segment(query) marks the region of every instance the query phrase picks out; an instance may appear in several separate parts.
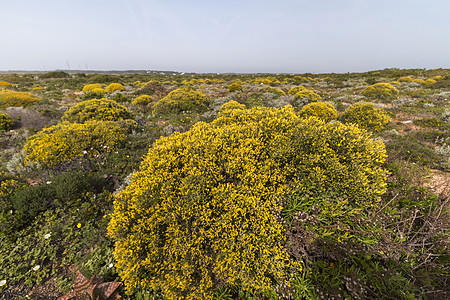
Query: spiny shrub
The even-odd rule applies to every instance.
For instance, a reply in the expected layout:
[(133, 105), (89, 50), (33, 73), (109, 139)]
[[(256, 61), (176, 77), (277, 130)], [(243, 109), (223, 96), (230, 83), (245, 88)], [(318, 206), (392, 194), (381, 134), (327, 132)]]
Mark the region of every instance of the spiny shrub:
[(7, 89), (3, 89), (5, 90), (0, 90), (0, 109), (3, 109), (9, 107), (18, 107), (22, 106), (25, 107), (33, 103), (41, 100), (41, 98), (30, 93), (26, 92), (18, 92)]
[(362, 95), (369, 98), (386, 100), (390, 99), (394, 99), (398, 97), (399, 92), (395, 87), (388, 83), (376, 83), (367, 87), (361, 91), (361, 95)]
[(96, 83), (92, 84), (89, 84), (84, 86), (82, 90), (82, 91), (86, 93), (87, 92), (91, 91), (95, 89), (103, 89), (102, 86), (102, 84)]
[(304, 89), (306, 90), (301, 90), (296, 93), (293, 95), (292, 96), (294, 97), (293, 102), (293, 106), (299, 108), (300, 106), (299, 104), (303, 103), (303, 100), (307, 100), (307, 102), (314, 102), (319, 101), (322, 99), (321, 96), (314, 92), (315, 91)]
[(122, 84), (116, 83), (112, 83), (108, 85), (105, 89), (105, 90), (107, 93), (111, 93), (115, 91), (124, 91), (125, 89), (125, 88)]
[(327, 122), (338, 118), (338, 113), (334, 106), (332, 104), (324, 102), (314, 102), (304, 106), (299, 112), (302, 117), (306, 117), (313, 116), (317, 117)]
[(298, 87), (294, 87), (288, 90), (288, 95), (294, 96), (295, 95), (300, 92), (307, 90), (304, 86), (296, 86)]
[(121, 120), (128, 119), (132, 118), (131, 112), (123, 105), (116, 102), (116, 101), (104, 98), (100, 99), (96, 99), (86, 100), (79, 103), (69, 108), (69, 110), (65, 112), (64, 116), (62, 117), (62, 121), (74, 122), (79, 123), (83, 123), (90, 120), (109, 121), (116, 121)]
[(286, 280), (286, 271), (301, 267), (290, 259), (283, 245), (285, 241), (283, 229), (276, 217), (281, 208), (276, 201), (288, 192), (291, 186), (313, 193), (312, 184), (317, 190), (332, 189), (343, 196), (333, 202), (324, 198), (322, 207), (334, 205), (337, 212), (334, 217), (366, 207), (378, 199), (385, 189), (385, 172), (380, 166), (385, 157), (384, 145), (371, 139), (369, 133), (355, 126), (339, 123), (326, 123), (316, 118), (300, 119), (291, 106), (278, 109), (259, 108), (249, 109), (232, 109), (209, 124), (199, 122), (188, 132), (162, 138), (153, 145), (131, 183), (115, 197), (113, 215), (108, 227), (109, 235), (115, 239), (116, 245), (114, 253), (119, 271), (127, 289), (161, 290), (168, 299), (211, 299), (215, 288), (225, 285), (240, 285), (244, 291), (264, 291), (270, 289), (274, 280)]
[(10, 129), (12, 123), (12, 119), (8, 114), (1, 112), (0, 113), (0, 132), (6, 131)]
[(342, 122), (347, 123), (352, 123), (357, 125), (361, 128), (373, 131), (378, 132), (384, 129), (385, 125), (389, 123), (391, 119), (384, 110), (375, 107), (373, 103), (356, 103), (347, 108), (341, 117)]
[(98, 98), (102, 98), (106, 92), (104, 89), (100, 88), (96, 88), (86, 91), (82, 97), (82, 99), (86, 100)]
[(169, 93), (166, 97), (165, 97), (158, 101), (153, 107), (153, 112), (158, 115), (164, 115), (177, 114), (183, 112), (203, 112), (208, 110), (210, 102), (208, 98), (203, 92), (195, 90), (191, 88), (179, 88)]
[(24, 146), (27, 155), (24, 162), (26, 164), (29, 162), (38, 162), (45, 166), (54, 166), (59, 163), (69, 160), (82, 155), (95, 155), (112, 151), (126, 140), (126, 129), (120, 127), (117, 122), (91, 120), (81, 124), (77, 123), (62, 122), (56, 125), (45, 128), (29, 138)]
[(259, 89), (258, 92), (266, 93), (270, 93), (274, 94), (278, 96), (283, 96), (287, 94), (282, 90), (278, 88), (269, 86), (267, 86)]
[(151, 96), (147, 95), (142, 95), (137, 97), (133, 100), (132, 104), (141, 106), (145, 106), (149, 104), (153, 101), (153, 98)]
[(231, 83), (228, 87), (228, 91), (231, 93), (232, 92), (241, 91), (243, 90), (242, 86), (240, 82), (235, 82)]
[(237, 101), (233, 100), (230, 101), (222, 105), (219, 110), (219, 116), (228, 113), (232, 110), (237, 109), (241, 109), (241, 110), (246, 108), (244, 104), (238, 103)]
[(4, 81), (0, 81), (0, 87), (8, 86), (13, 85), (11, 83)]

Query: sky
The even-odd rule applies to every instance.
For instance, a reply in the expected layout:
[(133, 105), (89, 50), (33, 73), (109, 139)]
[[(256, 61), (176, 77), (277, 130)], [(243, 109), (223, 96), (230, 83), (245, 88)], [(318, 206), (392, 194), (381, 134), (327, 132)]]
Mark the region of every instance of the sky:
[(220, 1), (192, 0), (16, 0), (0, 0), (0, 70), (25, 70), (48, 71), (62, 69), (81, 70), (152, 70), (205, 73), (329, 73), (361, 72), (388, 68), (417, 69), (450, 68), (450, 0), (224, 0)]

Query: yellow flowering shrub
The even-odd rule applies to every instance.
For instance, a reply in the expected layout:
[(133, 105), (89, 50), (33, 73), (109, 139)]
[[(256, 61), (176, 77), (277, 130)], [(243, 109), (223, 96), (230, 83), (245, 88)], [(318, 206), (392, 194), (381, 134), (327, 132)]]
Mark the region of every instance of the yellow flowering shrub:
[(219, 110), (219, 116), (225, 114), (234, 109), (244, 109), (246, 108), (244, 104), (238, 103), (237, 101), (233, 100), (230, 101), (222, 105)]
[(341, 120), (345, 123), (352, 123), (357, 125), (361, 128), (377, 132), (383, 130), (385, 126), (389, 123), (391, 119), (384, 110), (375, 107), (373, 103), (356, 103), (347, 108), (343, 114), (342, 113)]
[(150, 104), (153, 100), (153, 98), (151, 96), (147, 95), (143, 95), (136, 97), (132, 102), (132, 104), (137, 105), (144, 106)]
[(95, 155), (112, 151), (127, 139), (126, 128), (121, 127), (118, 123), (105, 121), (90, 120), (85, 123), (75, 123), (63, 122), (56, 125), (45, 128), (29, 138), (24, 146), (26, 157), (24, 163), (33, 162), (38, 162), (42, 165), (47, 166), (53, 166), (61, 162), (67, 161), (76, 157), (83, 155)]
[(295, 87), (294, 87), (288, 90), (288, 95), (294, 96), (296, 94), (303, 91), (308, 90), (303, 86), (297, 86)]
[(125, 89), (125, 88), (122, 84), (118, 83), (112, 83), (108, 85), (105, 89), (105, 90), (107, 93), (111, 93), (115, 91), (124, 91)]
[(395, 87), (388, 83), (376, 83), (374, 84), (369, 86), (363, 89), (361, 92), (362, 95), (369, 98), (382, 99), (386, 100), (389, 99), (394, 99), (398, 96), (399, 92)]
[(185, 87), (183, 88), (179, 88), (171, 92), (165, 97), (158, 101), (153, 107), (153, 111), (155, 114), (162, 115), (177, 114), (183, 112), (202, 112), (208, 110), (210, 102), (208, 98), (203, 92), (190, 88)]
[(13, 85), (11, 83), (4, 81), (0, 81), (0, 87), (8, 86)]
[[(347, 210), (361, 209), (378, 200), (384, 189), (385, 172), (380, 166), (385, 157), (384, 144), (371, 139), (368, 132), (352, 125), (347, 126), (339, 122), (327, 123), (313, 117), (302, 120), (290, 106), (279, 109), (261, 108), (227, 110), (211, 123), (197, 123), (190, 131), (162, 138), (153, 145), (127, 188), (116, 195), (112, 217), (108, 227), (109, 234), (115, 241), (116, 266), (127, 289), (161, 290), (168, 299), (212, 299), (214, 288), (225, 285), (237, 285), (248, 291), (262, 291), (270, 289), (275, 280), (285, 280), (289, 268), (301, 268), (287, 253), (283, 227), (277, 220), (277, 214), (282, 208), (277, 201), (293, 187), (307, 191), (312, 184), (318, 189), (333, 189), (344, 198), (337, 201)], [(329, 199), (323, 199), (323, 206), (332, 204)]]
[(95, 89), (102, 89), (103, 91), (102, 84), (96, 83), (93, 84), (89, 84), (84, 86), (82, 90), (83, 92), (87, 92), (91, 91)]
[(309, 104), (308, 104), (303, 107), (302, 108), (299, 113), (302, 117), (306, 117), (313, 116), (317, 117), (327, 122), (338, 118), (338, 113), (334, 106), (332, 104), (324, 102), (314, 102)]
[(320, 95), (311, 90), (305, 89), (306, 90), (299, 91), (293, 95), (292, 95), (294, 98), (293, 105), (297, 107), (296, 103), (301, 102), (301, 100), (305, 99), (309, 101), (307, 102), (314, 102), (319, 101), (322, 99)]
[(401, 82), (412, 82), (413, 80), (414, 79), (410, 76), (403, 76), (397, 79), (399, 80), (396, 81)]
[(258, 92), (266, 93), (270, 93), (274, 94), (278, 96), (283, 96), (287, 94), (282, 90), (278, 88), (270, 86), (266, 86), (259, 89)]
[(62, 121), (74, 122), (79, 123), (83, 123), (89, 120), (116, 121), (121, 120), (128, 119), (132, 118), (131, 112), (123, 105), (116, 102), (116, 101), (104, 98), (100, 99), (96, 99), (86, 100), (79, 103), (69, 108), (69, 110), (65, 112), (62, 118)]
[(9, 107), (18, 107), (22, 106), (24, 107), (41, 100), (41, 98), (37, 96), (27, 92), (18, 92), (7, 89), (2, 89), (4, 90), (0, 90), (0, 109), (3, 109)]
[(1, 112), (0, 113), (0, 132), (6, 131), (9, 130), (9, 129), (12, 124), (12, 119), (8, 114)]
[(242, 86), (240, 82), (234, 82), (232, 83), (228, 86), (228, 90), (231, 94), (231, 92), (242, 91)]

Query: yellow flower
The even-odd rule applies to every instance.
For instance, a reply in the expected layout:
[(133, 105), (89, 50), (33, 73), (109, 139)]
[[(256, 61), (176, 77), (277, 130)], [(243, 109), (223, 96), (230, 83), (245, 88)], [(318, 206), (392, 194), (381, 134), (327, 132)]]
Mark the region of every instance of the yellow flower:
[(77, 228), (81, 228), (82, 224), (81, 226), (81, 223), (78, 223), (77, 226)]

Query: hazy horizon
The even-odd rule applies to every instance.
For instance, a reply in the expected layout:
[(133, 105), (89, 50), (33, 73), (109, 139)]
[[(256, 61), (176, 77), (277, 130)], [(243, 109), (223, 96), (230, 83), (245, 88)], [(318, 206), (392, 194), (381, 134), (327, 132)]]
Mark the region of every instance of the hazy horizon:
[(78, 1), (72, 0), (50, 1), (17, 0), (3, 3), (2, 8), (5, 13), (0, 20), (0, 33), (5, 44), (0, 49), (0, 71), (50, 71), (54, 70), (107, 71), (148, 70), (199, 73), (331, 73), (364, 72), (389, 68), (410, 69), (450, 68), (450, 17), (450, 1), (438, 0), (433, 1), (403, 0), (394, 1), (380, 0), (376, 1), (362, 0), (281, 1), (249, 0), (220, 2), (195, 0), (187, 2), (176, 0), (169, 1), (120, 0)]

